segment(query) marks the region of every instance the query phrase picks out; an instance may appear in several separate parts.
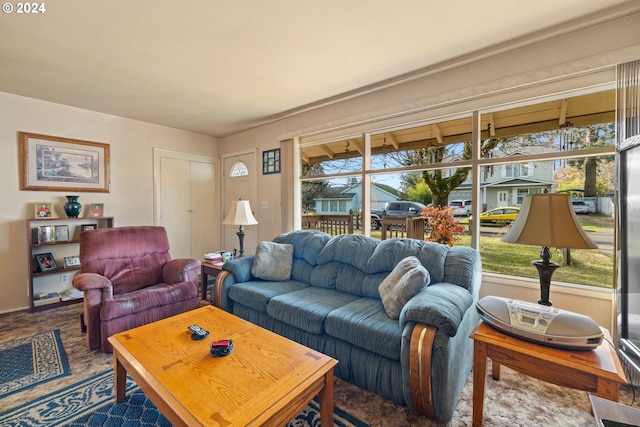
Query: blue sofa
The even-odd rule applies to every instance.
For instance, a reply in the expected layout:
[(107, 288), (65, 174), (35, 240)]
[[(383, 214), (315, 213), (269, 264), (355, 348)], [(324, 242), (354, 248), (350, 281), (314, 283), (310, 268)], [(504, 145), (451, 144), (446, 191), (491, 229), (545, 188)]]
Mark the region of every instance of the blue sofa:
[[(272, 242), (294, 246), (290, 280), (274, 281), (259, 279), (252, 272), (255, 256), (245, 256), (226, 263), (216, 281), (214, 292), (214, 304), (242, 318), (337, 359), (336, 376), (442, 423), (450, 421), (473, 362), (473, 342), (468, 336), (479, 321), (475, 306), (481, 284), (481, 261), (477, 251), (467, 247), (454, 247), (412, 239), (397, 238), (382, 241), (359, 235), (332, 236), (315, 230), (300, 230), (279, 235)], [(428, 285), (424, 287), (404, 305), (398, 319), (389, 318), (377, 288), (401, 260), (414, 255), (429, 273)]]

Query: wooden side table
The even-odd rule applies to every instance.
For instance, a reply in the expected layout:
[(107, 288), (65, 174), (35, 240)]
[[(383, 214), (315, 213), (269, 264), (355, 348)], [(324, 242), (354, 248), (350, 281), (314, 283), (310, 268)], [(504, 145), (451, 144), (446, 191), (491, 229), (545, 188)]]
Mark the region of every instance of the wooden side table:
[(207, 300), (208, 276), (216, 277), (222, 271), (223, 263), (213, 263), (205, 261), (201, 263), (201, 296), (202, 300)]
[(500, 380), (500, 368), (502, 364), (531, 377), (561, 386), (569, 387), (594, 393), (598, 396), (616, 402), (618, 401), (619, 385), (627, 382), (622, 366), (613, 347), (609, 331), (603, 328), (604, 338), (603, 343), (594, 350), (567, 350), (543, 345), (517, 338), (503, 333), (481, 321), (470, 336), (474, 341), (473, 392), (473, 415), (472, 426), (482, 426), (487, 357), (492, 360), (492, 377), (496, 380)]

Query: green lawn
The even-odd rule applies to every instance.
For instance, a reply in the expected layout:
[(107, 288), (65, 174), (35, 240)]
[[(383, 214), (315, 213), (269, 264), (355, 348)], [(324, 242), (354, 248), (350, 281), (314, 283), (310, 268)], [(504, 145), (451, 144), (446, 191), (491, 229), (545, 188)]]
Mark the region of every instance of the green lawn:
[[(480, 251), (483, 264), (483, 271), (487, 272), (534, 278), (538, 278), (537, 269), (531, 265), (531, 261), (540, 259), (540, 247), (535, 247), (501, 242), (501, 236), (491, 236), (483, 235), (480, 239)], [(610, 255), (598, 250), (571, 250), (570, 265), (563, 265), (553, 273), (552, 280), (564, 282), (612, 288), (614, 279), (613, 261)], [(596, 215), (582, 215), (577, 217), (585, 230), (589, 233), (601, 231), (609, 229), (613, 230), (613, 218)], [(561, 250), (552, 250), (552, 261), (563, 264), (563, 256)], [(471, 246), (471, 239), (469, 235), (465, 235), (455, 244), (462, 246)], [(371, 232), (371, 237), (381, 239), (381, 230), (376, 230)], [(459, 222), (468, 224), (468, 220), (463, 219)], [(354, 232), (361, 233), (361, 229)]]

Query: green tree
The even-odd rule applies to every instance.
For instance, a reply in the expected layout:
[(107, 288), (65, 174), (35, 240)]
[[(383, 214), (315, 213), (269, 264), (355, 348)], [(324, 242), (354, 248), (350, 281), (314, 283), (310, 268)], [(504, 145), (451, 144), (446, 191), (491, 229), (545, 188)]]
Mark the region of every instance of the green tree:
[(406, 193), (407, 195), (407, 200), (419, 202), (425, 205), (432, 203), (432, 195), (431, 190), (427, 184), (421, 179), (421, 180), (408, 189)]
[[(306, 211), (315, 209), (315, 200), (329, 185), (326, 180), (321, 180), (303, 181), (301, 185), (302, 195), (302, 208)], [(322, 164), (318, 163), (314, 163), (310, 164), (302, 164), (302, 176), (318, 176), (324, 174)]]
[[(585, 159), (572, 160), (568, 162), (569, 165), (583, 172), (583, 180), (582, 185), (584, 197), (592, 197), (603, 196), (610, 193), (613, 189), (606, 190), (604, 195), (601, 186), (598, 182), (598, 171), (600, 168), (607, 169), (611, 168), (614, 161), (612, 157), (599, 159), (594, 157), (590, 157)], [(574, 148), (582, 149), (606, 146), (610, 146), (615, 138), (615, 123), (608, 123), (606, 124), (597, 124), (573, 129), (571, 135), (571, 141), (570, 145)]]

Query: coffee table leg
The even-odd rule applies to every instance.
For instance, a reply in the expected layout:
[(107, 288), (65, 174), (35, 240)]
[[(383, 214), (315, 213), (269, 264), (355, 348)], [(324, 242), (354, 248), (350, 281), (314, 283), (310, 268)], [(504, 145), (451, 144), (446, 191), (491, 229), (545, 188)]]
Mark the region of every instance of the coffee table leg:
[(483, 419), (484, 393), (486, 378), (486, 369), (487, 361), (486, 357), (487, 353), (485, 344), (474, 340), (474, 355), (473, 378), (473, 408), (472, 427), (481, 427)]
[(322, 426), (334, 426), (334, 383), (333, 368), (325, 374), (323, 389), (318, 393), (319, 400), (321, 423)]
[(124, 367), (117, 358), (117, 354), (114, 349), (114, 394), (116, 403), (120, 403), (124, 400), (125, 396), (126, 388), (126, 371)]

